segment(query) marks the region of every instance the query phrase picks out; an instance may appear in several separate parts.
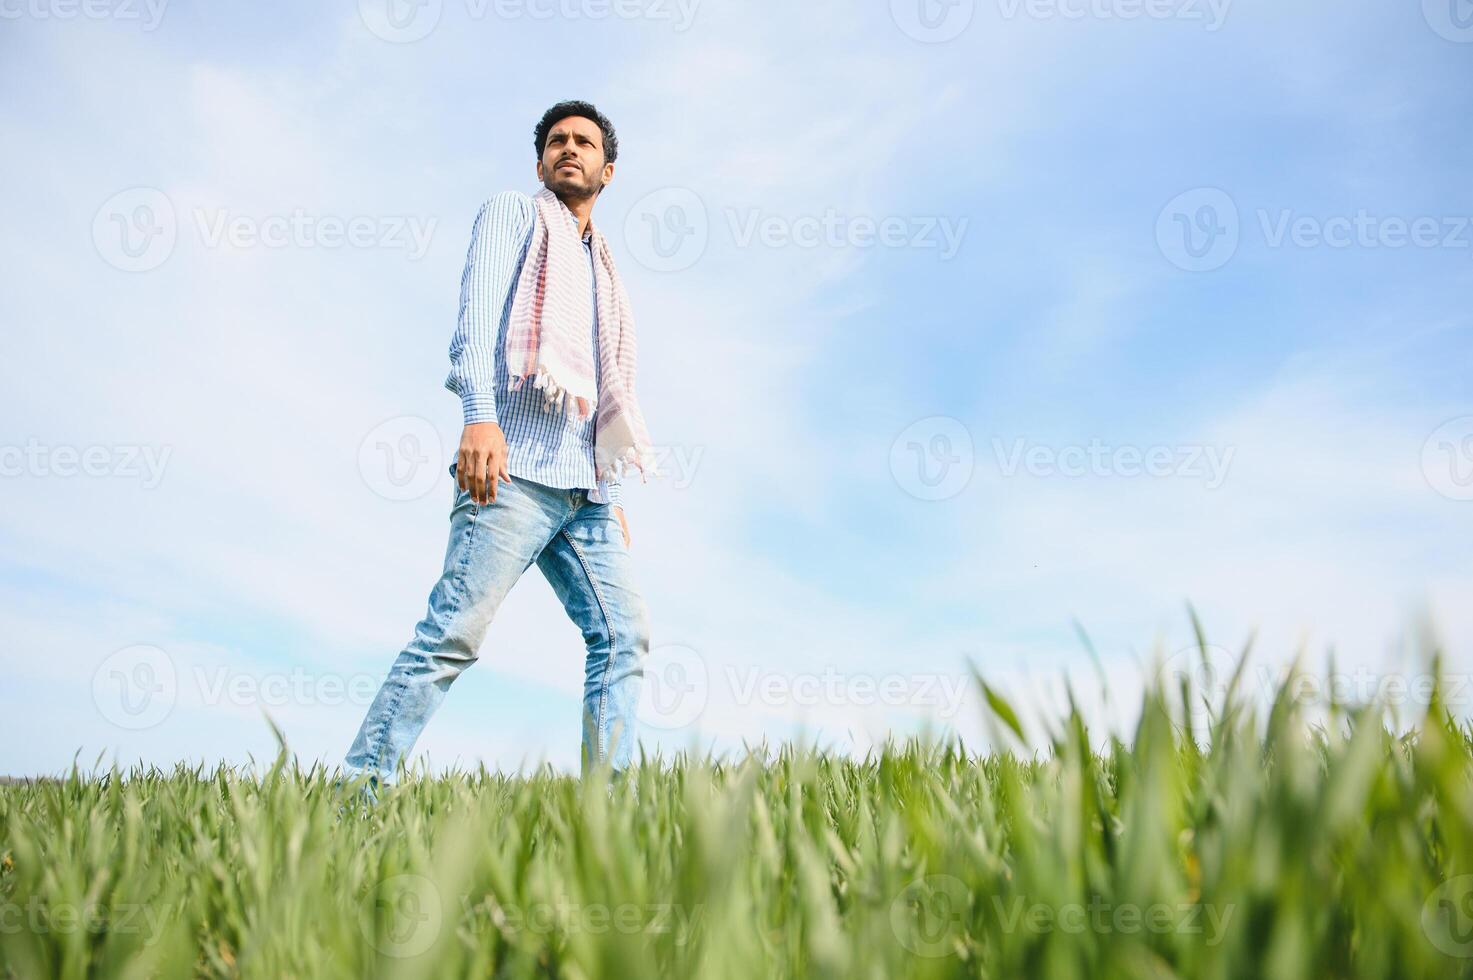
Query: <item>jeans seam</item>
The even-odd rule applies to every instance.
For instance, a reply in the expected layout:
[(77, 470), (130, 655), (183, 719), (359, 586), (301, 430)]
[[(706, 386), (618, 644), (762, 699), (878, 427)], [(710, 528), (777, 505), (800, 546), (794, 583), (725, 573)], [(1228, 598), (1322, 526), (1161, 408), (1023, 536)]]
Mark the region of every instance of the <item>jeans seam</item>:
[[(449, 611), (452, 615), (459, 611), (464, 587), (464, 574), (469, 562), (469, 553), (473, 540), (480, 508), (480, 504), (473, 504), (473, 508), (460, 550), (460, 559), (450, 579), (450, 595), (451, 605)], [(370, 737), (370, 756), (377, 770), (383, 769), (384, 739), (401, 705), (407, 686), (407, 681), (401, 678), (397, 685), (391, 702), (387, 705), (375, 730)]]
[(473, 503), (473, 507), (460, 550), (460, 558), (451, 581), (451, 597), (452, 603), (450, 612), (454, 613), (460, 611), (464, 590), (466, 569), (469, 565), (471, 548), (478, 523), (479, 512), (481, 508), (479, 503)]
[(561, 531), (578, 559), (593, 592), (609, 635), (609, 649), (605, 668), (601, 679), (599, 704), (596, 722), (598, 735), (598, 751), (601, 761), (607, 750), (607, 743), (605, 725), (609, 680), (618, 648), (617, 634), (603, 595), (582, 551), (565, 526)]

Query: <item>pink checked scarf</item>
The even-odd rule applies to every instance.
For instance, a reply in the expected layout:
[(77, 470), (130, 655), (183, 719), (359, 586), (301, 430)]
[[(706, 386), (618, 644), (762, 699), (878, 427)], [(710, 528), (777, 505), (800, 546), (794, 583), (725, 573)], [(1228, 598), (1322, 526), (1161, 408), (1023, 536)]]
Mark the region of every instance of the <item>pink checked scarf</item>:
[(629, 300), (603, 235), (596, 227), (591, 227), (595, 291), (597, 299), (599, 376), (596, 384), (588, 327), (593, 317), (592, 301), (578, 267), (587, 260), (579, 234), (577, 219), (553, 192), (543, 187), (534, 197), (534, 225), (530, 244), (516, 284), (503, 353), (514, 391), (529, 377), (544, 395), (544, 407), (576, 412), (580, 418), (588, 416), (591, 404), (595, 405), (595, 476), (602, 481), (611, 471), (621, 478), (629, 467), (639, 468), (643, 483), (653, 465), (649, 436), (635, 394), (637, 339)]

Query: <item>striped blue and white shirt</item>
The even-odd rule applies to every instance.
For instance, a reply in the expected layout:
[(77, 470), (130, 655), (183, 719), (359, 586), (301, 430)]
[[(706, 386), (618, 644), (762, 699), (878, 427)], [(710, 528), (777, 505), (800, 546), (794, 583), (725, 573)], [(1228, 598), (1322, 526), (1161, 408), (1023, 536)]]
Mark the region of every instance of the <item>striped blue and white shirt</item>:
[[(516, 476), (554, 488), (588, 488), (590, 502), (621, 504), (621, 488), (616, 477), (596, 482), (594, 462), (595, 413), (584, 418), (544, 407), (542, 394), (528, 379), (516, 392), (510, 389), (509, 374), (502, 355), (516, 281), (530, 244), (534, 221), (534, 204), (530, 195), (508, 190), (491, 197), (482, 205), (475, 220), (461, 285), (458, 321), (449, 349), (451, 369), (445, 386), (461, 398), (465, 423), (498, 422), (508, 443), (508, 471)], [(592, 295), (594, 291), (591, 233), (582, 240), (590, 262), (579, 269)], [(600, 374), (596, 298), (590, 331), (596, 382)]]

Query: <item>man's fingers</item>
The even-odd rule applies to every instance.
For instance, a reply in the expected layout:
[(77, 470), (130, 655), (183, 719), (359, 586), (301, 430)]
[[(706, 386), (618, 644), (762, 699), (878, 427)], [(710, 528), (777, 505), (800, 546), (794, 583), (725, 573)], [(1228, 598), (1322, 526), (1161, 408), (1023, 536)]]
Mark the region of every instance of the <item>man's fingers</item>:
[(472, 452), (469, 459), (469, 480), (468, 493), (476, 503), (481, 504), (485, 502), (484, 460), (480, 457), (478, 453)]
[(493, 452), (487, 461), (487, 482), (489, 499), (492, 503), (496, 500), (500, 481), (504, 478), (510, 483), (509, 475), (506, 470), (505, 456)]
[(483, 462), (482, 473), (484, 484), (484, 503), (493, 503), (496, 499), (497, 494), (496, 475), (498, 465), (494, 451), (487, 455)]
[(488, 432), (479, 426), (474, 429), (468, 427), (457, 456), (456, 483), (477, 503), (483, 505), (494, 502), (497, 498), (498, 486), (501, 481), (512, 483), (505, 443), (495, 430)]

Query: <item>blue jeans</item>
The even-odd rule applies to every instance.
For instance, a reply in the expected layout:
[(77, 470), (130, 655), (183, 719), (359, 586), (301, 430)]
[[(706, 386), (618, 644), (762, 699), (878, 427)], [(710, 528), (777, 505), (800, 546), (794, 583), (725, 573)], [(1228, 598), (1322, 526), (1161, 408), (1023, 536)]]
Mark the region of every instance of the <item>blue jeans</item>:
[(413, 637), (393, 663), (345, 759), (348, 777), (368, 774), (388, 784), (455, 679), (475, 662), (489, 623), (512, 586), (535, 560), (582, 635), (587, 649), (583, 695), (582, 771), (605, 764), (618, 773), (629, 764), (637, 734), (637, 713), (650, 639), (647, 608), (633, 580), (629, 554), (611, 505), (589, 502), (585, 489), (554, 489), (513, 475), (511, 483), (499, 482), (496, 499), (483, 507), (457, 486), (450, 522), (450, 534), (442, 572), (429, 597), (428, 608)]

